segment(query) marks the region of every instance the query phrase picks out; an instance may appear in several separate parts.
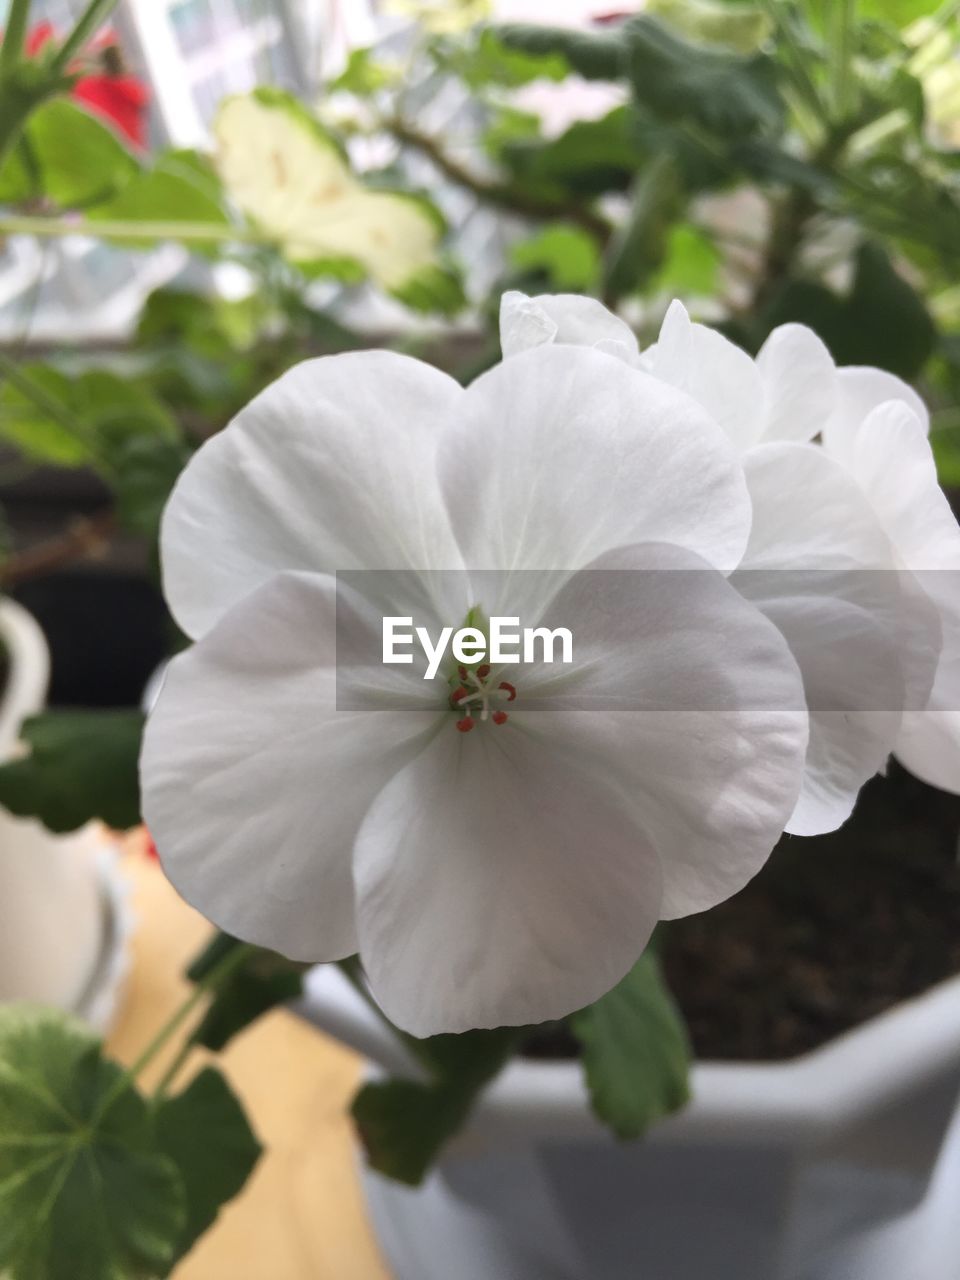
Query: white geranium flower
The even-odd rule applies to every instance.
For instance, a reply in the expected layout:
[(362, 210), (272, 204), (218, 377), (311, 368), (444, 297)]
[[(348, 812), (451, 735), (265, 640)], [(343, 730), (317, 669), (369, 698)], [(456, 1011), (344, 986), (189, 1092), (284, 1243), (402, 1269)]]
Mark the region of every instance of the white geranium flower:
[(368, 274), (386, 289), (398, 290), (434, 264), (442, 227), (437, 213), (425, 202), (409, 194), (366, 190), (351, 172), (342, 151), (301, 105), (284, 93), (261, 88), (249, 95), (230, 98), (221, 106), (214, 125), (217, 167), (226, 188), (246, 215), (278, 243), (283, 253), (294, 263), (352, 269), (360, 275)]
[[(360, 951), (376, 998), (399, 1025), (419, 1035), (556, 1018), (592, 1001), (618, 981), (640, 954), (657, 919), (703, 910), (738, 890), (764, 863), (796, 803), (808, 734), (799, 672), (779, 632), (722, 575), (742, 560), (751, 510), (740, 466), (721, 431), (692, 399), (600, 352), (546, 347), (504, 362), (465, 389), (433, 368), (394, 353), (366, 351), (306, 362), (280, 379), (198, 452), (181, 477), (165, 515), (162, 542), (165, 589), (174, 614), (197, 643), (173, 661), (147, 731), (142, 761), (144, 812), (168, 874), (184, 896), (225, 930), (304, 961), (331, 960)], [(359, 585), (338, 593), (333, 571), (404, 570), (374, 577), (398, 616), (422, 610), (430, 625), (458, 626), (505, 603), (526, 622), (560, 619), (576, 638), (573, 667), (446, 668), (438, 680), (425, 682), (415, 666), (386, 668), (353, 666), (346, 684), (366, 705), (337, 704), (336, 633), (378, 650), (382, 601)]]
[[(874, 498), (867, 459), (878, 457), (866, 446), (856, 466), (845, 443), (875, 405), (900, 399), (916, 413), (925, 413), (917, 395), (897, 378), (877, 370), (837, 369), (823, 342), (809, 329), (792, 323), (773, 331), (755, 361), (721, 334), (690, 319), (679, 301), (669, 307), (657, 344), (641, 353), (631, 329), (593, 300), (569, 296), (529, 298), (508, 293), (500, 312), (505, 356), (538, 344), (574, 343), (595, 346), (691, 395), (712, 414), (741, 454), (753, 506), (751, 539), (733, 582), (779, 625), (802, 669), (811, 713), (811, 732), (803, 790), (786, 830), (808, 836), (835, 829), (850, 815), (862, 784), (881, 769), (894, 747), (920, 775), (933, 781), (930, 768), (920, 767), (915, 749), (908, 756), (905, 737), (944, 732), (943, 717), (904, 713), (928, 700), (947, 616), (940, 601), (940, 618), (904, 572), (932, 568), (930, 555), (918, 555), (917, 545), (898, 553), (902, 539), (881, 498)], [(899, 489), (903, 455), (887, 472), (887, 490), (897, 494), (904, 520), (927, 524), (936, 510), (936, 545), (947, 549), (952, 524), (929, 461), (921, 478)], [(822, 433), (824, 445), (809, 443)], [(960, 696), (960, 663), (955, 686)]]

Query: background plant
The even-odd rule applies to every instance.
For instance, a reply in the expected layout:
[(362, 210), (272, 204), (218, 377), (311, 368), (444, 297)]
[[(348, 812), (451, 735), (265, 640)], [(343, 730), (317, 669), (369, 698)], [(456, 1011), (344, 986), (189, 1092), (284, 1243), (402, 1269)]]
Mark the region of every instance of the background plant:
[[(436, 257), (394, 291), (405, 308), (430, 320), (427, 334), (406, 328), (384, 340), (433, 359), (465, 380), (497, 357), (496, 306), (502, 289), (588, 292), (619, 308), (652, 340), (667, 298), (677, 295), (753, 352), (776, 325), (797, 320), (815, 328), (840, 363), (871, 363), (918, 382), (934, 408), (934, 443), (944, 484), (960, 486), (960, 329), (959, 4), (869, 0), (651, 0), (643, 14), (613, 19), (588, 31), (479, 25), (480, 5), (465, 6), (456, 24), (429, 23), (386, 48), (360, 49), (312, 105), (269, 91), (255, 100), (276, 113), (278, 140), (291, 121), (316, 143), (304, 170), (333, 164), (351, 193), (411, 197), (436, 229)], [(0, 52), (0, 234), (56, 238), (82, 232), (130, 250), (176, 240), (204, 263), (242, 265), (250, 288), (240, 300), (168, 286), (148, 297), (130, 345), (109, 353), (60, 352), (37, 359), (0, 351), (0, 435), (30, 463), (95, 470), (112, 495), (104, 509), (48, 546), (12, 551), (1, 571), (11, 587), (125, 530), (153, 548), (165, 499), (192, 450), (296, 359), (371, 343), (344, 323), (341, 303), (372, 274), (369, 262), (348, 252), (312, 257), (252, 199), (225, 183), (215, 152), (135, 153), (107, 123), (70, 100), (89, 42), (115, 1), (93, 0), (75, 30), (28, 57), (29, 0), (14, 0)], [(87, 1274), (165, 1274), (239, 1187), (257, 1159), (257, 1143), (223, 1076), (207, 1066), (178, 1093), (170, 1092), (196, 1046), (216, 1051), (268, 1009), (298, 994), (299, 967), (221, 935), (191, 969), (196, 993), (128, 1072), (108, 1062), (89, 1034), (53, 1013), (12, 1009), (0, 1018), (0, 1224), (0, 1261), (16, 1278), (78, 1276), (74, 1239), (94, 1221)], [(686, 1100), (690, 1047), (651, 951), (610, 995), (571, 1018), (596, 1112), (621, 1137), (634, 1137)], [(97, 816), (122, 829), (140, 820), (135, 768), (143, 717), (133, 711), (46, 713), (23, 726), (29, 755), (0, 769), (0, 803), (62, 832)], [(397, 1031), (424, 1072), (424, 1081), (384, 1080), (363, 1086), (353, 1110), (372, 1164), (389, 1175), (416, 1183), (464, 1120), (477, 1093), (530, 1037), (530, 1029), (504, 1029), (415, 1041)], [(503, 252), (492, 288), (458, 266), (440, 206), (465, 199), (501, 219)], [(521, 95), (532, 85), (560, 93), (582, 80), (613, 86), (610, 111), (550, 135)], [(430, 105), (453, 92), (471, 105), (455, 138), (429, 129)], [(143, 1068), (171, 1044), (180, 1045), (158, 1090), (146, 1097), (136, 1082)], [(388, 164), (356, 173), (346, 154), (387, 141)], [(472, 319), (467, 342), (453, 341), (447, 323), (453, 315)], [(362, 991), (362, 971), (356, 959), (343, 967)]]

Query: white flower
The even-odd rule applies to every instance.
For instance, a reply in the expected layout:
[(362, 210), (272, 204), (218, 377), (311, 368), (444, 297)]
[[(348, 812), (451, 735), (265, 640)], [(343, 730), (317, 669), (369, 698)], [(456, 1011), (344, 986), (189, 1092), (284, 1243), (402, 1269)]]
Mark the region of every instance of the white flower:
[(277, 241), (285, 255), (294, 263), (365, 273), (387, 289), (401, 288), (434, 264), (442, 227), (434, 210), (423, 201), (406, 193), (368, 191), (355, 179), (339, 147), (297, 101), (275, 90), (261, 89), (249, 95), (230, 98), (220, 108), (214, 126), (217, 167), (226, 188), (247, 216)]
[[(657, 344), (641, 353), (631, 329), (592, 300), (568, 296), (531, 298), (509, 293), (503, 300), (501, 323), (505, 356), (544, 343), (577, 343), (598, 347), (688, 393), (711, 413), (741, 454), (753, 506), (751, 538), (733, 582), (779, 625), (802, 669), (811, 713), (811, 731), (804, 785), (787, 831), (808, 836), (835, 829), (850, 815), (861, 785), (882, 767), (893, 748), (922, 777), (960, 790), (960, 771), (934, 770), (933, 759), (952, 720), (948, 713), (917, 712), (929, 699), (943, 633), (955, 633), (956, 643), (945, 642), (931, 708), (942, 684), (944, 705), (960, 709), (960, 618), (951, 618), (948, 600), (958, 593), (947, 575), (923, 577), (924, 596), (909, 573), (955, 564), (956, 524), (937, 485), (930, 452), (918, 419), (925, 411), (918, 396), (899, 379), (875, 369), (837, 369), (823, 342), (806, 327), (790, 324), (773, 331), (755, 361), (721, 334), (691, 321), (680, 302), (669, 307)], [(881, 427), (888, 415), (915, 425), (897, 431)], [(911, 542), (903, 526), (926, 531)]]
[[(355, 353), (303, 363), (280, 379), (198, 452), (181, 477), (165, 516), (162, 541), (165, 591), (178, 622), (197, 643), (173, 661), (147, 731), (142, 763), (144, 812), (168, 874), (184, 896), (225, 930), (304, 961), (331, 960), (360, 951), (376, 998), (399, 1025), (419, 1035), (555, 1018), (590, 1002), (614, 985), (639, 956), (657, 919), (703, 910), (737, 891), (763, 864), (796, 802), (808, 734), (799, 672), (780, 634), (722, 575), (742, 560), (751, 511), (740, 466), (723, 434), (692, 399), (600, 352), (545, 347), (498, 365), (466, 389), (425, 364), (388, 352)], [(573, 667), (525, 665), (423, 681), (416, 667), (389, 667), (341, 665), (341, 687), (368, 705), (337, 704), (336, 638), (376, 648), (387, 596), (391, 615), (422, 613), (428, 626), (463, 626), (468, 609), (559, 621), (576, 636)], [(383, 569), (363, 598), (363, 575), (338, 592), (333, 573)]]

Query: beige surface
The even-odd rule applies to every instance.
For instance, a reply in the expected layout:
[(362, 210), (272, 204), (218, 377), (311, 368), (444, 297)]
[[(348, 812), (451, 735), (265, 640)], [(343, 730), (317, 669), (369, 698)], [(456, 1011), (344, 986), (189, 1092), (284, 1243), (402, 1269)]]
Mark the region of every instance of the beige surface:
[[(274, 1012), (235, 1040), (220, 1060), (266, 1151), (248, 1186), (177, 1269), (173, 1280), (389, 1280), (363, 1215), (346, 1110), (358, 1074), (357, 1058), (285, 1012)], [(121, 1013), (107, 1046), (114, 1056), (129, 1063), (190, 990), (181, 976), (185, 964), (209, 936), (210, 926), (180, 900), (155, 864), (133, 850), (125, 860), (133, 885), (138, 925), (134, 941), (132, 972)], [(186, 1067), (189, 1073), (201, 1059), (198, 1053)]]

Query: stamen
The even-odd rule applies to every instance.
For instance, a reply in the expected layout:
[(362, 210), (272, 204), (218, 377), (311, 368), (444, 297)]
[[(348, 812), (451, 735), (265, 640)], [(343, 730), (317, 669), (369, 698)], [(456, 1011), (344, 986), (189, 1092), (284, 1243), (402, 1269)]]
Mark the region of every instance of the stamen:
[(471, 696), (470, 690), (463, 686), (461, 686), (451, 694), (451, 701), (456, 704)]
[(457, 730), (463, 733), (467, 733), (475, 727), (475, 721), (469, 714), (456, 722), (456, 726)]
[(504, 681), (499, 684), (498, 688), (508, 694), (507, 702), (513, 702), (517, 697), (516, 688), (508, 682)]
[(491, 668), (489, 664), (482, 664), (477, 668), (476, 675), (480, 680), (484, 680), (489, 676)]
[(498, 710), (493, 713), (492, 717), (493, 723), (499, 726), (507, 722), (509, 714), (501, 710)]

